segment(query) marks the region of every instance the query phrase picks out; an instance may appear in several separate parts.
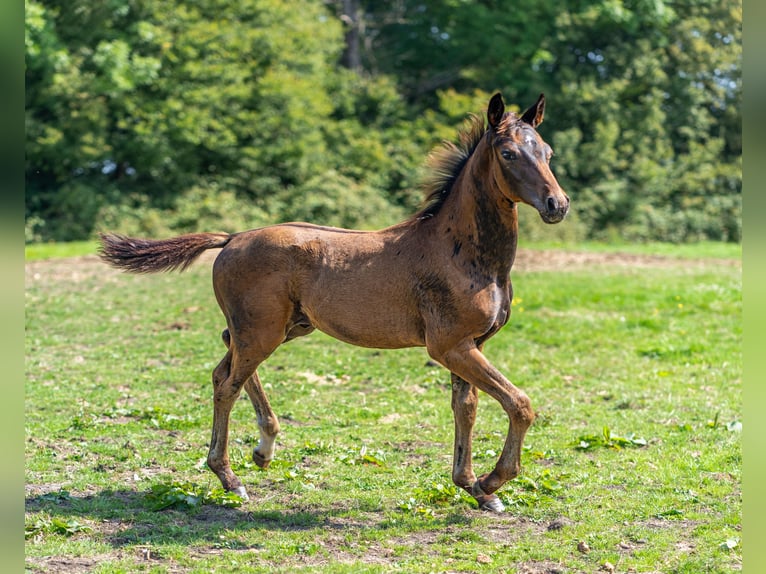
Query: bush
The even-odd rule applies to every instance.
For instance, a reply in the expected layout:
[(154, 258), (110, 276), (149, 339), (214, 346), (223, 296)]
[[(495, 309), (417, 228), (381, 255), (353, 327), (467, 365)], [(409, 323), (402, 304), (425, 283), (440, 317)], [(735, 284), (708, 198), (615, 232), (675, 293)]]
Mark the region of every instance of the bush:
[(278, 207), (281, 221), (307, 221), (318, 224), (359, 229), (378, 229), (398, 222), (408, 215), (402, 210), (387, 202), (382, 193), (366, 184), (357, 182), (332, 170), (310, 179), (304, 184), (294, 189), (285, 190), (284, 194), (274, 201)]
[(61, 187), (55, 192), (47, 192), (38, 198), (41, 206), (38, 212), (28, 216), (25, 222), (25, 233), (27, 242), (38, 241), (72, 241), (88, 239), (93, 233), (101, 209), (108, 201), (109, 190), (101, 193), (86, 183), (76, 180), (72, 180)]
[(248, 200), (239, 199), (232, 191), (221, 191), (214, 185), (194, 187), (177, 198), (173, 207), (168, 209), (152, 207), (145, 196), (132, 196), (128, 202), (106, 206), (99, 211), (97, 229), (130, 235), (149, 237), (160, 237), (193, 232), (237, 232), (269, 224), (274, 220), (263, 210)]
[(565, 219), (557, 224), (548, 224), (543, 222), (535, 209), (522, 204), (518, 209), (519, 233), (519, 244), (522, 246), (528, 243), (574, 244), (586, 239), (588, 231), (582, 220), (576, 211), (571, 210)]

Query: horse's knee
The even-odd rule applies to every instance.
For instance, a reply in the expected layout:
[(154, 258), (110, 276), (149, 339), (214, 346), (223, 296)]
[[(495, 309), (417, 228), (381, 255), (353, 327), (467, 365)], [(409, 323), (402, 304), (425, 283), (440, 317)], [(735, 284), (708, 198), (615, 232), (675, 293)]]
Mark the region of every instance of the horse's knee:
[(531, 401), (526, 393), (519, 391), (517, 395), (514, 399), (514, 419), (527, 427), (531, 426), (536, 417)]
[(228, 351), (224, 357), (213, 371), (212, 374), (212, 380), (215, 388), (219, 388), (224, 381), (229, 377), (231, 364), (231, 351)]
[(468, 413), (475, 413), (478, 403), (478, 397), (476, 388), (461, 379), (456, 379), (453, 375), (452, 386), (452, 397), (451, 404), (453, 412), (458, 416)]

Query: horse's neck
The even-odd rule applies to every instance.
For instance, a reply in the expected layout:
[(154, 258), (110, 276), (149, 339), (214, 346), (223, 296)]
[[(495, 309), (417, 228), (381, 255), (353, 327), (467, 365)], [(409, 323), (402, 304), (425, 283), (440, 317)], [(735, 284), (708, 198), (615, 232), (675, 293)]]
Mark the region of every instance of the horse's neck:
[(517, 242), (517, 206), (505, 196), (492, 176), (485, 149), (477, 149), (455, 184), (453, 201), (447, 201), (443, 210), (439, 213), (445, 233), (453, 234), (454, 240), (462, 242), (458, 255), (469, 261), (477, 262), (496, 276), (507, 276), (513, 263)]

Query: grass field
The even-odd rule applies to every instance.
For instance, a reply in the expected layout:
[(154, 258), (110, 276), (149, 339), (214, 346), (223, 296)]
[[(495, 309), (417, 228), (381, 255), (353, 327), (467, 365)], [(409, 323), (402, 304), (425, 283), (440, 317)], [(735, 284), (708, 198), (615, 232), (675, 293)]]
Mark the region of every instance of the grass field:
[[(468, 496), (454, 490), (450, 480), (453, 431), (448, 373), (430, 363), (424, 350), (380, 351), (350, 347), (317, 333), (281, 347), (259, 370), (282, 427), (276, 458), (268, 471), (260, 471), (248, 458), (259, 433), (246, 397), (232, 414), (232, 461), (252, 497), (242, 505), (221, 493), (216, 477), (204, 467), (212, 416), (210, 372), (225, 352), (219, 336), (224, 326), (210, 287), (210, 263), (202, 262), (183, 275), (131, 276), (112, 271), (92, 257), (59, 258), (79, 251), (55, 250), (29, 255), (26, 267), (26, 566), (28, 572), (520, 572), (728, 572), (741, 570), (741, 271), (738, 248), (709, 245), (684, 249), (677, 259), (672, 248), (621, 251), (591, 246), (587, 252), (539, 249), (522, 251), (512, 274), (515, 296), (510, 324), (485, 346), (489, 359), (530, 396), (539, 416), (527, 435), (523, 474), (499, 492), (509, 511), (501, 517), (480, 512)], [(474, 463), (478, 473), (491, 470), (507, 429), (507, 418), (490, 398), (482, 395), (475, 433)]]

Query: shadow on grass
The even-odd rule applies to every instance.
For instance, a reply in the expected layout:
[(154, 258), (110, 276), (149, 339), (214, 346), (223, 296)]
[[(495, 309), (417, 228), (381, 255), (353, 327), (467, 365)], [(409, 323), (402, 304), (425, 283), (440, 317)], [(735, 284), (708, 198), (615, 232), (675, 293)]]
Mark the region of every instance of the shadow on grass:
[[(63, 491), (26, 497), (25, 508), (27, 512), (43, 512), (50, 516), (69, 520), (85, 521), (110, 544), (115, 548), (137, 544), (170, 544), (219, 543), (223, 534), (228, 531), (263, 531), (266, 537), (271, 531), (294, 532), (317, 530), (342, 530), (346, 532), (365, 529), (387, 530), (394, 525), (377, 509), (356, 508), (350, 518), (348, 508), (307, 510), (287, 507), (283, 510), (249, 510), (245, 507), (231, 508), (214, 505), (205, 505), (195, 508), (169, 509), (154, 511), (146, 500), (146, 493), (129, 490), (106, 490), (96, 494), (79, 496)], [(474, 518), (460, 510), (447, 516), (429, 522), (429, 529), (450, 524), (470, 524)]]

